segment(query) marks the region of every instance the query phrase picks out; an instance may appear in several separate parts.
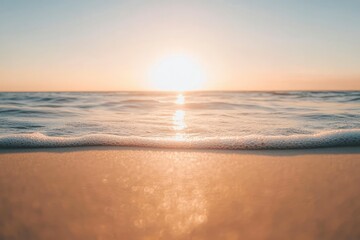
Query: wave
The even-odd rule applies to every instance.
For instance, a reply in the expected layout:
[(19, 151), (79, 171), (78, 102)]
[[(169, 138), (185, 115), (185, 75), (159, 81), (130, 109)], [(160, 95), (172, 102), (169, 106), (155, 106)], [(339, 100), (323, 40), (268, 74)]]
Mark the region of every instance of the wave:
[(360, 129), (353, 129), (351, 130), (342, 130), (323, 132), (318, 134), (282, 136), (267, 136), (253, 135), (238, 137), (221, 137), (184, 139), (179, 140), (175, 138), (153, 138), (126, 136), (121, 136), (101, 134), (94, 134), (78, 137), (59, 137), (47, 136), (40, 133), (7, 135), (0, 137), (0, 148), (4, 149), (9, 148), (47, 148), (70, 147), (97, 146), (112, 146), (135, 147), (164, 148), (199, 149), (237, 150), (285, 149), (302, 149), (334, 147), (360, 146)]

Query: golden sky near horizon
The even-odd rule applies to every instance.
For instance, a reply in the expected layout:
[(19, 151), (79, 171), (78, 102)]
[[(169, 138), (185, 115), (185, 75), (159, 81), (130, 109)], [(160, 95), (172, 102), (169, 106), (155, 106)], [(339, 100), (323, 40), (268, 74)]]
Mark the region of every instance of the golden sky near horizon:
[(356, 1), (321, 1), (301, 3), (297, 1), (183, 1), (92, 1), (49, 1), (45, 2), (11, 1), (0, 3), (0, 91), (103, 91), (126, 90), (173, 90), (177, 91), (194, 90), (360, 90), (360, 84), (360, 14), (360, 3)]

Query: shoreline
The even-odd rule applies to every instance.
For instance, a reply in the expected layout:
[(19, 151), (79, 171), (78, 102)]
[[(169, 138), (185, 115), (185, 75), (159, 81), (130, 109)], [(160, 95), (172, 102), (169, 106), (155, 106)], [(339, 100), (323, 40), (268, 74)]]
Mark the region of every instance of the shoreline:
[(113, 146), (79, 146), (75, 147), (52, 147), (48, 148), (44, 147), (28, 148), (0, 148), (0, 154), (22, 153), (43, 152), (64, 152), (99, 151), (143, 151), (166, 152), (177, 152), (210, 153), (236, 154), (255, 155), (277, 155), (279, 156), (310, 154), (360, 154), (360, 147), (355, 146), (341, 147), (323, 147), (319, 148), (299, 149), (270, 149), (248, 150), (240, 150), (218, 149), (197, 149), (175, 148), (140, 147)]

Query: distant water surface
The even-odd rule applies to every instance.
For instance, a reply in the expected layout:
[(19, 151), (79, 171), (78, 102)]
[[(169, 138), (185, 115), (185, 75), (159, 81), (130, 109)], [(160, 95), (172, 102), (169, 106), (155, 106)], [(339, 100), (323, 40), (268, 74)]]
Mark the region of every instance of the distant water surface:
[[(82, 145), (109, 145), (132, 145), (166, 146), (166, 141), (179, 144), (183, 147), (224, 148), (238, 149), (245, 148), (282, 148), (279, 142), (307, 141), (303, 148), (310, 146), (320, 137), (322, 142), (327, 141), (323, 146), (332, 145), (340, 139), (343, 145), (360, 145), (360, 91), (351, 92), (193, 92), (179, 93), (157, 92), (98, 92), (94, 93), (80, 92), (0, 93), (0, 147), (55, 146)], [(293, 148), (298, 148), (298, 144)]]

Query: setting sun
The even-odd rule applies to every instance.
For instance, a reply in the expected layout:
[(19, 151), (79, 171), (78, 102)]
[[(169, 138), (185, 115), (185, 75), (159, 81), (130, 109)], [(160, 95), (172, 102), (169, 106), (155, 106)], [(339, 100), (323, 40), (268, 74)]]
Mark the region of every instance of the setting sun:
[(178, 54), (176, 55), (171, 55), (163, 58), (153, 65), (149, 73), (149, 79), (152, 87), (157, 90), (176, 91), (181, 91), (196, 90), (200, 89), (205, 81), (205, 75), (203, 71), (202, 66), (193, 58), (189, 56), (185, 55)]

